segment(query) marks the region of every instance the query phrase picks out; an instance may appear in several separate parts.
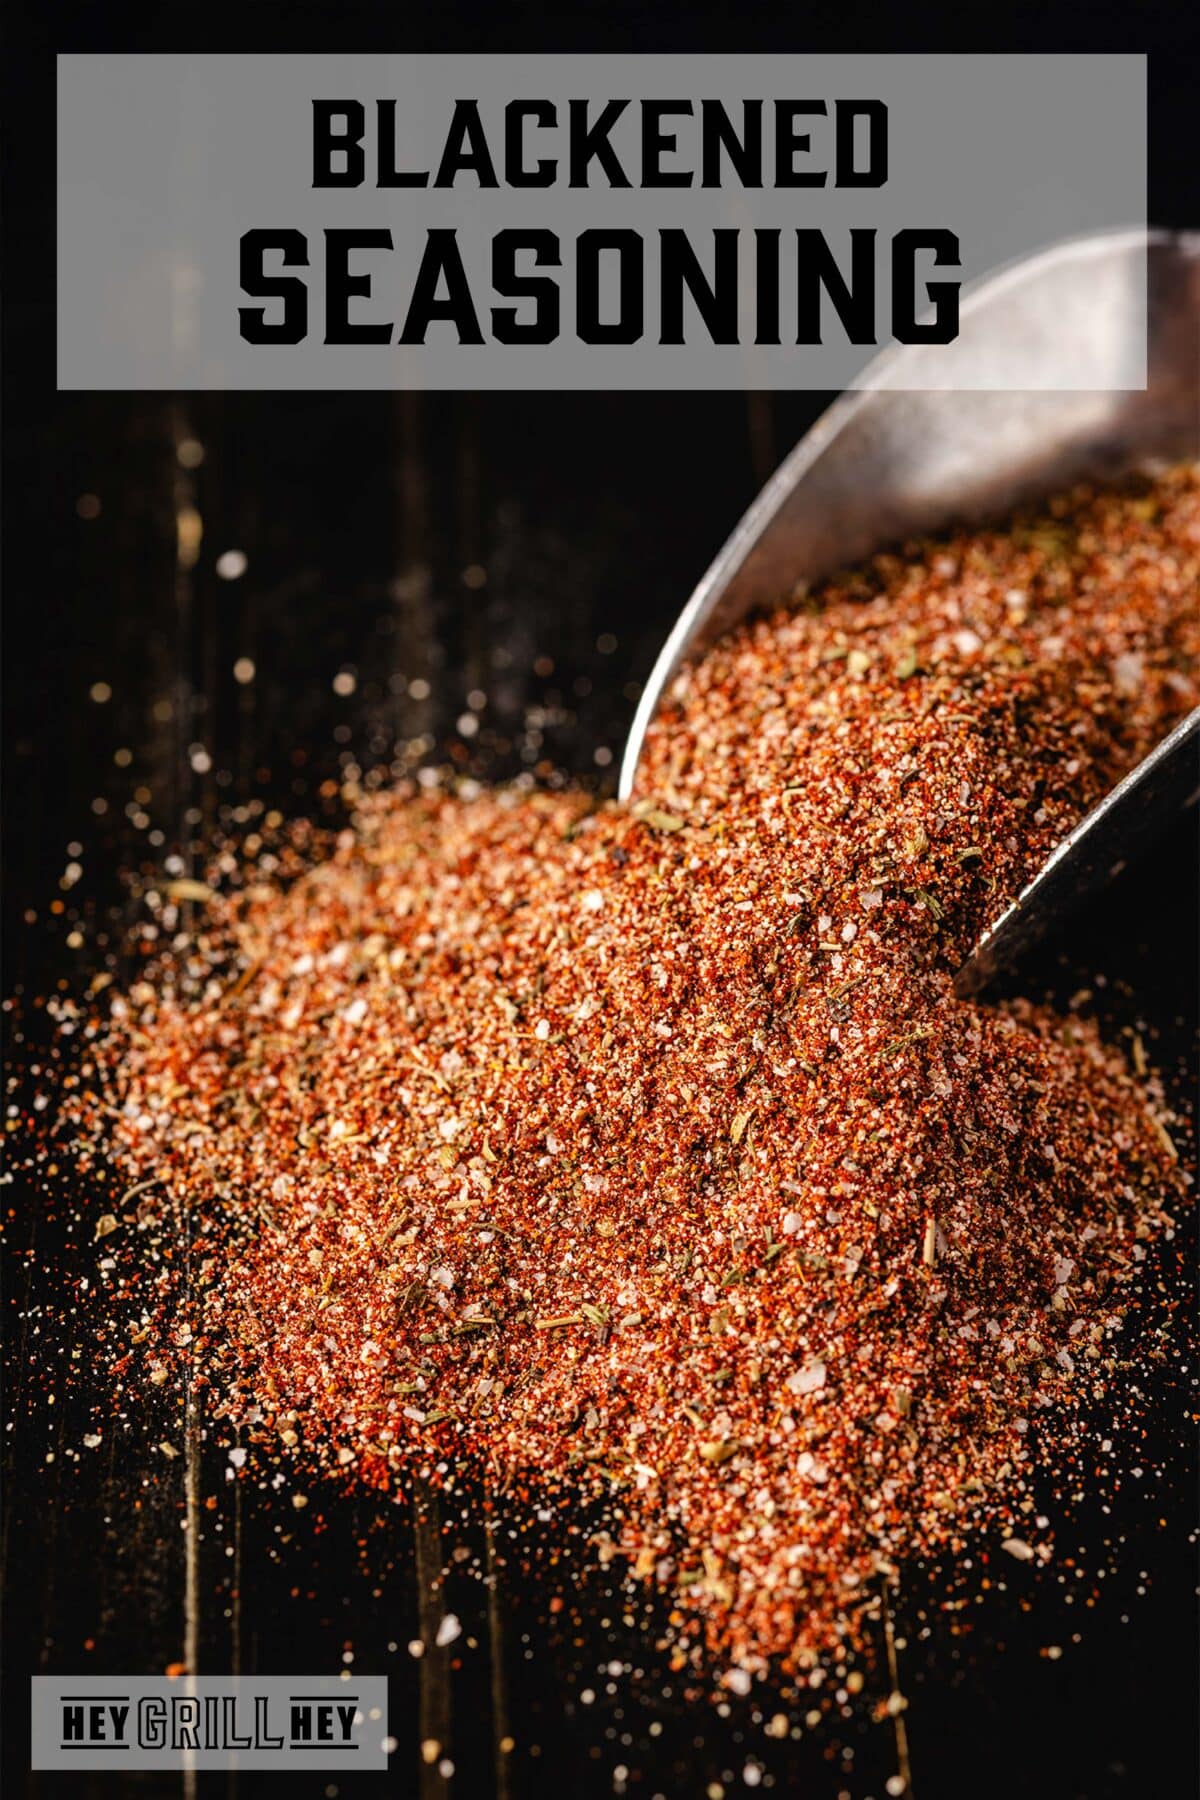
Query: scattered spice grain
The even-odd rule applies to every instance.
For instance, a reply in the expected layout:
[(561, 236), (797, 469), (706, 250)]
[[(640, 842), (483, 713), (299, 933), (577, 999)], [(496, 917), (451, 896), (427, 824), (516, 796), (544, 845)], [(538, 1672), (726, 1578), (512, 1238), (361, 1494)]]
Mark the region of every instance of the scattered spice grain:
[[(62, 1027), (84, 1048), (58, 1108), (84, 1173), (125, 1201), (95, 1224), (105, 1254), (150, 1255), (129, 1202), (186, 1209), (198, 1282), (188, 1291), (168, 1258), (112, 1312), (103, 1349), (126, 1390), (187, 1368), (214, 1420), (253, 1426), (263, 1455), (379, 1489), (500, 1480), (532, 1506), (603, 1495), (613, 1509), (605, 1556), (679, 1594), (681, 1655), (702, 1638), (740, 1681), (775, 1657), (792, 1667), (863, 1639), (881, 1581), (905, 1560), (984, 1534), (1014, 1559), (1034, 1560), (1026, 1489), (1033, 1462), (1109, 1379), (1129, 1281), (1186, 1182), (1136, 1040), (1133, 1068), (1085, 1022), (955, 999), (950, 978), (974, 940), (1083, 812), (1200, 697), (1200, 476), (1179, 468), (1120, 492), (1076, 491), (1015, 525), (907, 547), (735, 630), (678, 678), (649, 737), (636, 805), (592, 807), (575, 794), (351, 792), (352, 826), (327, 843), (300, 827), (256, 855), (220, 852), (202, 883), (167, 884), (153, 899), (159, 955), (134, 984), (59, 1006)], [(178, 901), (204, 900), (185, 934)]]

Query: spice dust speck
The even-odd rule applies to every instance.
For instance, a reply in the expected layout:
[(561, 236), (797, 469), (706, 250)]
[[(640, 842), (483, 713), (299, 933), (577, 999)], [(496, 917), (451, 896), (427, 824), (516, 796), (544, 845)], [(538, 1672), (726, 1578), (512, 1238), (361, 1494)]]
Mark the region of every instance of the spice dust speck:
[[(93, 1185), (88, 1251), (120, 1267), (98, 1352), (114, 1389), (128, 1397), (185, 1375), (229, 1443), (232, 1480), (275, 1464), (292, 1508), (316, 1507), (321, 1480), (410, 1494), (428, 1482), (484, 1494), (492, 1483), (540, 1516), (599, 1502), (601, 1558), (670, 1593), (679, 1666), (702, 1653), (736, 1694), (772, 1659), (800, 1669), (869, 1634), (878, 1587), (909, 1559), (976, 1545), (1015, 1582), (1053, 1553), (1030, 1500), (1034, 1469), (1070, 1453), (1074, 1418), (1121, 1382), (1114, 1343), (1141, 1254), (1167, 1230), (1187, 1176), (1145, 1058), (1032, 1004), (959, 1001), (951, 978), (974, 942), (1089, 806), (1199, 699), (1200, 477), (1182, 468), (1119, 492), (1078, 491), (1009, 526), (878, 556), (804, 601), (748, 620), (682, 672), (648, 738), (633, 805), (598, 804), (585, 792), (479, 791), (468, 801), (433, 784), (350, 795), (351, 829), (282, 824), (214, 854), (200, 900), (160, 938), (132, 984), (55, 1002), (75, 1072), (27, 1129)], [(195, 1286), (163, 1247), (186, 1214)], [(460, 1636), (447, 1613), (436, 1645)]]

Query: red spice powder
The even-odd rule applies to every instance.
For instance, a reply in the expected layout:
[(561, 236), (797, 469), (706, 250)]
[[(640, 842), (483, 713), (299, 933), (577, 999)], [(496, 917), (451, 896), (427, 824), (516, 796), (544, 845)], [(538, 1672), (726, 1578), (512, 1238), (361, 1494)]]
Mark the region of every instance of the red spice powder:
[(299, 856), (220, 856), (200, 922), (182, 939), (178, 892), (158, 895), (163, 957), (105, 1013), (65, 1009), (87, 1047), (65, 1109), (85, 1170), (114, 1166), (129, 1193), (102, 1222), (106, 1252), (156, 1260), (155, 1216), (187, 1211), (198, 1283), (184, 1296), (167, 1261), (156, 1264), (157, 1299), (112, 1322), (121, 1383), (137, 1389), (190, 1367), (214, 1416), (242, 1422), (262, 1453), (314, 1467), (386, 1489), (468, 1482), (541, 1501), (600, 1495), (611, 1503), (610, 1554), (679, 1594), (683, 1637), (745, 1673), (777, 1657), (791, 1667), (860, 1641), (883, 1574), (981, 1533), (1023, 1558), (1041, 1555), (1027, 1477), (1109, 1380), (1130, 1276), (1179, 1197), (1184, 1179), (1157, 1097), (1091, 1027), (1034, 1008), (957, 1001), (950, 978), (972, 943), (1081, 814), (1200, 697), (1200, 474), (1176, 469), (1120, 493), (1078, 492), (1010, 528), (909, 547), (739, 628), (680, 676), (651, 734), (633, 806), (559, 796), (349, 793), (353, 828)]

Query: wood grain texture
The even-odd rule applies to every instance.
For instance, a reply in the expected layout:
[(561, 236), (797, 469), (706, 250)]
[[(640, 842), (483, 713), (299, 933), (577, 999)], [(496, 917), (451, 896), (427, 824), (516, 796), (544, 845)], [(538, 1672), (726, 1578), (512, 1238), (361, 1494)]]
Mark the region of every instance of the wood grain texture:
[[(787, 447), (816, 402), (567, 395), (530, 397), (62, 397), (24, 436), (11, 477), (29, 498), (9, 552), (23, 598), (7, 728), (9, 985), (35, 995), (87, 967), (47, 909), (74, 841), (86, 871), (72, 894), (112, 945), (139, 908), (117, 871), (153, 868), (172, 844), (198, 870), (201, 844), (224, 810), (258, 798), (285, 811), (314, 810), (348, 757), (365, 764), (428, 736), (449, 742), (472, 687), (486, 691), (491, 767), (512, 774), (550, 758), (594, 776), (596, 748), (618, 749), (635, 690), (679, 601), (750, 494), (767, 455)], [(625, 1624), (625, 1600), (596, 1569), (582, 1533), (527, 1570), (515, 1515), (425, 1501), (415, 1512), (380, 1496), (332, 1491), (298, 1514), (258, 1479), (235, 1479), (199, 1408), (165, 1392), (117, 1418), (101, 1382), (62, 1383), (59, 1359), (77, 1350), (86, 1374), (95, 1315), (73, 1314), (71, 1278), (92, 1256), (69, 1211), (42, 1186), (7, 1189), (16, 1217), (3, 1296), (10, 1327), (2, 1533), (6, 1595), (9, 1791), (44, 1797), (180, 1792), (136, 1777), (32, 1778), (22, 1744), (26, 1676), (35, 1670), (337, 1670), (390, 1674), (394, 1768), (369, 1791), (444, 1800), (612, 1794), (619, 1767), (638, 1773), (628, 1791), (692, 1796), (716, 1781), (737, 1793), (750, 1758), (784, 1793), (880, 1795), (898, 1763), (892, 1723), (852, 1725), (834, 1748), (813, 1732), (781, 1742), (763, 1734), (777, 1703), (769, 1694), (726, 1716), (687, 1701), (651, 1626)], [(970, 1640), (918, 1620), (929, 1591), (908, 1582), (896, 1623), (910, 1708), (904, 1719), (922, 1800), (961, 1794), (964, 1769), (981, 1800), (1022, 1787), (1035, 1800), (1184, 1791), (1191, 1748), (1190, 1460), (1153, 1398), (1145, 1427), (1168, 1471), (1159, 1492), (1127, 1498), (1126, 1546), (1094, 1606), (1025, 1616), (999, 1595), (973, 1617)], [(1064, 969), (1051, 949), (1033, 980), (1070, 992), (1089, 967), (1105, 966), (1116, 1016), (1159, 1020), (1174, 1057), (1187, 1041), (1195, 847), (1183, 832), (1080, 930)], [(324, 1793), (327, 1783), (198, 1776), (196, 1794)], [(194, 507), (204, 526), (198, 557), (181, 568), (179, 513)], [(1084, 1504), (1071, 1529), (1095, 1551), (1115, 1523)], [(216, 559), (236, 547), (249, 558), (243, 578), (221, 581)], [(1051, 1665), (1038, 1649), (1079, 1630), (1073, 1657)], [(428, 1739), (455, 1763), (450, 1778), (420, 1754)], [(463, 1635), (438, 1651), (437, 1628), (452, 1610)], [(181, 471), (179, 446), (195, 441), (204, 461)], [(99, 519), (76, 514), (82, 492), (100, 497)], [(354, 694), (335, 695), (334, 676), (353, 669)], [(257, 666), (251, 683), (232, 676), (244, 656)], [(87, 698), (97, 680), (113, 688), (103, 706)], [(551, 1567), (564, 1610), (550, 1615)], [(100, 1421), (102, 1448), (78, 1449)]]

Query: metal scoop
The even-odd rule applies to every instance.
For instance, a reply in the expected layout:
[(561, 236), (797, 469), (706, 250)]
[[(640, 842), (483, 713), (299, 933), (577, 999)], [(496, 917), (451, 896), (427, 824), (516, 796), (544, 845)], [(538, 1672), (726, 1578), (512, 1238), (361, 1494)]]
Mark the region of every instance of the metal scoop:
[[(695, 589), (657, 660), (639, 704), (624, 755), (618, 791), (629, 798), (647, 729), (671, 680), (681, 666), (754, 609), (905, 538), (987, 520), (1080, 479), (1112, 480), (1151, 460), (1179, 460), (1200, 454), (1200, 237), (1130, 232), (1075, 239), (1018, 263), (963, 294), (956, 357), (959, 383), (966, 358), (978, 390), (1008, 380), (1014, 348), (1056, 391), (967, 391), (948, 388), (938, 346), (894, 347), (877, 358), (863, 377), (868, 386), (840, 398), (812, 428), (762, 490)], [(1079, 824), (975, 949), (955, 980), (959, 993), (973, 992), (1131, 859), (1167, 818), (1200, 790), (1200, 715), (1197, 708)], [(1111, 368), (1113, 381), (1124, 379), (1129, 345), (1145, 319), (1147, 332), (1147, 386), (1135, 391), (1077, 390), (1071, 384)]]

